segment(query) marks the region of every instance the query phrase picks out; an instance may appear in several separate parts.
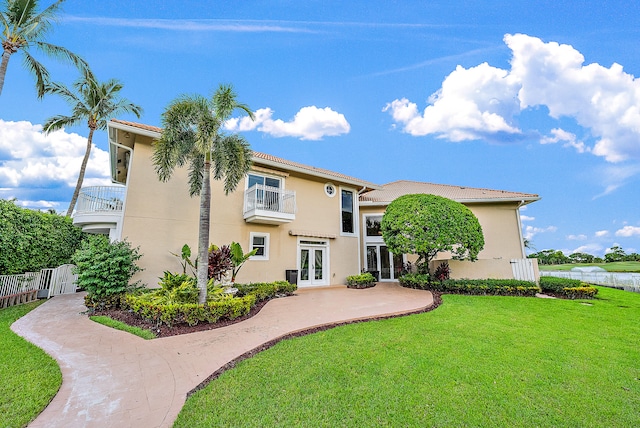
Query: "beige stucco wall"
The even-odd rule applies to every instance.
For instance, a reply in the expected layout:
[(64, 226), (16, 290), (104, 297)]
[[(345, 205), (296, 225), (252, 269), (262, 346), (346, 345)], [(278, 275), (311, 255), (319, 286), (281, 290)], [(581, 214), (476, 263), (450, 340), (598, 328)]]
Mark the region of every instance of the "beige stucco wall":
[[(442, 260), (448, 260), (450, 265), (452, 278), (514, 278), (510, 263), (511, 259), (520, 259), (526, 257), (523, 252), (518, 215), (518, 203), (514, 202), (501, 203), (464, 204), (476, 215), (483, 230), (485, 241), (484, 249), (478, 254), (478, 261), (474, 262), (451, 260), (450, 253), (439, 253), (432, 265), (437, 266)], [(360, 206), (361, 219), (365, 214), (380, 214), (384, 213), (384, 207), (376, 206)], [(365, 264), (364, 243), (360, 250)], [(416, 257), (409, 257), (409, 261), (415, 262)]]
[[(347, 276), (359, 273), (358, 237), (340, 236), (340, 196), (328, 197), (323, 190), (326, 180), (285, 171), (284, 188), (296, 192), (297, 210), (295, 221), (277, 226), (248, 223), (243, 220), (243, 200), (246, 183), (243, 179), (235, 192), (225, 196), (221, 182), (212, 180), (212, 193), (210, 242), (220, 246), (234, 241), (239, 242), (245, 251), (249, 249), (250, 232), (270, 233), (269, 261), (251, 260), (244, 265), (237, 278), (238, 282), (285, 280), (285, 269), (297, 269), (298, 239), (320, 240), (316, 238), (289, 235), (289, 230), (335, 235), (335, 239), (321, 239), (329, 242), (329, 285), (344, 284)], [(186, 169), (176, 170), (172, 179), (165, 183), (159, 182), (151, 162), (152, 149), (150, 138), (137, 136), (131, 162), (122, 236), (141, 249), (143, 256), (139, 263), (145, 270), (136, 277), (149, 286), (157, 286), (158, 279), (165, 270), (177, 271), (181, 269), (178, 259), (169, 252), (179, 253), (185, 243), (190, 245), (195, 256), (197, 244), (199, 209), (199, 197), (190, 198), (188, 194), (187, 175)], [(340, 182), (333, 181), (339, 191)], [(260, 169), (259, 173), (265, 174), (265, 169)]]

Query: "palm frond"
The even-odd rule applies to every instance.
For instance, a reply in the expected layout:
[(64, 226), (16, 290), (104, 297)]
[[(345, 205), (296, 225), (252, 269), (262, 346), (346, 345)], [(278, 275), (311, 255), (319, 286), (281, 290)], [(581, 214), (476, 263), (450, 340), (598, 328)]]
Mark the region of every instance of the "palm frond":
[(156, 173), (161, 181), (165, 182), (170, 179), (177, 164), (175, 152), (167, 140), (160, 138), (154, 142), (154, 150), (152, 156), (152, 161)]
[(71, 63), (83, 73), (89, 70), (89, 65), (85, 60), (78, 55), (63, 47), (42, 41), (33, 41), (33, 45), (48, 56), (60, 60)]
[(78, 125), (81, 121), (79, 118), (72, 116), (57, 115), (50, 118), (44, 123), (43, 128), (44, 133), (48, 134), (57, 130), (67, 127)]
[(214, 170), (219, 180), (221, 172), (224, 179), (224, 189), (226, 194), (234, 191), (241, 180), (247, 174), (251, 167), (252, 163), (252, 152), (249, 144), (244, 137), (237, 135), (231, 135), (222, 139), (219, 152), (215, 155), (216, 160), (220, 162), (220, 165), (215, 165)]
[(36, 85), (37, 95), (40, 100), (45, 94), (45, 87), (50, 81), (49, 73), (43, 65), (30, 55), (28, 51), (24, 51), (24, 65), (31, 74), (33, 74), (36, 79)]
[(204, 173), (204, 168), (205, 156), (199, 153), (192, 157), (189, 163), (188, 177), (189, 189), (189, 193), (191, 197), (199, 195), (202, 189)]

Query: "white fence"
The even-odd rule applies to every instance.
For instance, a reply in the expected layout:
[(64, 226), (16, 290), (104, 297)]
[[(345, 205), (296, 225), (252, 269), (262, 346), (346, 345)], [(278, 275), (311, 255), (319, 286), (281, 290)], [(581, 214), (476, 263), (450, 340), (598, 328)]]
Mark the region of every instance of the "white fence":
[(640, 293), (640, 274), (636, 273), (601, 272), (561, 271), (541, 271), (539, 275), (581, 280), (586, 283), (599, 285), (631, 291)]
[(515, 279), (519, 280), (535, 282), (537, 281), (533, 259), (525, 258), (527, 259), (512, 259), (510, 262), (512, 268), (512, 272)]
[(18, 275), (0, 275), (0, 308), (6, 307), (29, 302), (35, 300), (39, 297), (44, 297), (49, 298), (59, 294), (75, 293), (77, 288), (76, 284), (77, 276), (71, 272), (73, 265), (63, 265), (55, 269), (44, 269), (39, 272), (30, 272)]

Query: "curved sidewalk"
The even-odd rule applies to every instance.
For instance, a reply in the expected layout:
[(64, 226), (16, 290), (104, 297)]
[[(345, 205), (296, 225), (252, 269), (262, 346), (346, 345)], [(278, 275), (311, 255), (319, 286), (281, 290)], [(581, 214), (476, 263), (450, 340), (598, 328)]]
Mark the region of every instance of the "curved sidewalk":
[(178, 336), (148, 340), (94, 323), (83, 314), (83, 294), (57, 296), (17, 321), (11, 326), (12, 330), (43, 349), (57, 360), (62, 370), (63, 382), (59, 391), (47, 408), (28, 426), (33, 427), (170, 427), (185, 402), (187, 393), (228, 362), (265, 343), (290, 333), (328, 324), (413, 312), (431, 306), (434, 300), (430, 292), (403, 288), (396, 284), (379, 283), (375, 288), (358, 290), (336, 287), (298, 290), (295, 296), (270, 301), (253, 318), (222, 328)]

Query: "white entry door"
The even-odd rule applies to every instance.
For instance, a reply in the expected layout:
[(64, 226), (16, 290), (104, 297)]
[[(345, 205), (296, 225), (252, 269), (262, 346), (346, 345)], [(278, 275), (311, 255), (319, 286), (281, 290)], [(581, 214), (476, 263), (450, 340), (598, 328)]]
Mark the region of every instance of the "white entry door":
[(299, 260), (298, 269), (299, 267), (298, 286), (328, 285), (328, 273), (327, 246), (326, 242), (305, 241), (301, 241), (299, 248)]

